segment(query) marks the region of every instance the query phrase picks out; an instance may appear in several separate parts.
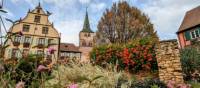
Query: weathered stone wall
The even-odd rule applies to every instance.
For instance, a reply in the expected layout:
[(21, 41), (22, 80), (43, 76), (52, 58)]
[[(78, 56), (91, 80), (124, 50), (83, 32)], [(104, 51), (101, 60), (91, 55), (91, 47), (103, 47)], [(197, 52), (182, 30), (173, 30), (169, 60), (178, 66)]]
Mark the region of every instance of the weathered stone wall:
[(185, 82), (183, 80), (182, 70), (180, 60), (180, 55), (179, 51), (178, 44), (177, 40), (169, 40), (165, 41), (161, 41), (159, 45), (157, 45), (156, 52), (158, 65), (159, 71), (159, 76), (160, 80), (166, 82), (166, 83), (170, 80), (172, 80), (176, 82), (177, 83), (181, 83)]

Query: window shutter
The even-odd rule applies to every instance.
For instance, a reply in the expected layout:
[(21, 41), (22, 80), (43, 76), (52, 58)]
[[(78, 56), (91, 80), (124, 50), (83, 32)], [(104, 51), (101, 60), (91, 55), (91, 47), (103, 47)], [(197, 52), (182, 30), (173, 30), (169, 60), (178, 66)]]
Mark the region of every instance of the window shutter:
[(53, 44), (57, 44), (57, 39), (54, 39), (53, 42)]
[(31, 45), (32, 38), (31, 36), (28, 41)]
[(200, 26), (198, 29), (199, 33), (200, 36)]
[(15, 35), (13, 35), (12, 37), (11, 35), (11, 39), (14, 43), (15, 39)]
[(39, 39), (37, 38), (33, 39), (35, 40), (34, 44), (35, 42), (35, 45), (39, 45), (38, 44)]
[(184, 33), (185, 35), (186, 40), (190, 40), (191, 39), (190, 32), (191, 31), (187, 31)]
[(48, 46), (48, 38), (45, 38), (45, 47)]
[(12, 49), (7, 49), (8, 58), (11, 58), (12, 56)]
[(19, 58), (22, 58), (23, 50), (24, 49), (19, 49), (18, 52), (19, 52), (18, 55)]
[(21, 41), (19, 42), (24, 43), (25, 39), (25, 36), (21, 36)]

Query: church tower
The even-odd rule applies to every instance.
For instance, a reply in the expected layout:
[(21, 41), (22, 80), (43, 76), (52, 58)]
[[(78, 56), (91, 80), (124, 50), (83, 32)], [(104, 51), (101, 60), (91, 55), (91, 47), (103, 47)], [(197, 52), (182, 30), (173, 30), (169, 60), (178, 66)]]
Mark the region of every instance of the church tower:
[(94, 39), (95, 33), (91, 30), (89, 20), (88, 13), (86, 9), (86, 13), (83, 27), (82, 31), (80, 31), (79, 36), (79, 48), (80, 46), (79, 51), (83, 52), (82, 53), (81, 57), (81, 61), (89, 61), (89, 54), (92, 49), (92, 48), (94, 45)]

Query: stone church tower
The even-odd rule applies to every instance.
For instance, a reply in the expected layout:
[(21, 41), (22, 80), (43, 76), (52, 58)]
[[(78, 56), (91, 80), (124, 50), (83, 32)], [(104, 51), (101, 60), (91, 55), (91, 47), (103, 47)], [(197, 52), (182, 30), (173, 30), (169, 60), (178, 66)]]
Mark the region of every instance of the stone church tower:
[(91, 51), (93, 46), (94, 46), (94, 41), (95, 33), (91, 30), (89, 20), (88, 13), (86, 9), (86, 13), (83, 27), (82, 31), (80, 31), (79, 36), (79, 52), (80, 50), (82, 54), (81, 57), (81, 61), (86, 62), (90, 60), (89, 56), (90, 52)]

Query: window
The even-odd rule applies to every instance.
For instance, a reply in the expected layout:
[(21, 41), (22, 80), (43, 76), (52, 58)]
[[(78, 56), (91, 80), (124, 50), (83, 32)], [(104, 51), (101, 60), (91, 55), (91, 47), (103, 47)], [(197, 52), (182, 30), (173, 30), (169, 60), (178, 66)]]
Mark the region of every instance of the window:
[(37, 13), (40, 13), (40, 9), (37, 9)]
[(53, 44), (53, 39), (48, 39), (48, 44)]
[(43, 27), (42, 30), (42, 34), (48, 34), (48, 27)]
[(89, 45), (89, 47), (92, 47), (92, 42), (90, 42)]
[(18, 49), (13, 49), (12, 52), (12, 56), (10, 57), (15, 58), (17, 57), (17, 53)]
[(196, 37), (200, 37), (199, 31), (197, 30), (195, 30)]
[(195, 32), (193, 30), (191, 33), (192, 38), (195, 38)]
[(20, 44), (21, 37), (19, 36), (15, 36), (14, 41), (15, 42), (19, 42)]
[(84, 34), (85, 37), (87, 37), (87, 34)]
[(86, 42), (84, 40), (82, 43), (82, 46), (86, 46)]
[(90, 37), (90, 34), (88, 34), (88, 37)]
[(38, 44), (43, 44), (41, 45), (45, 44), (45, 39), (43, 38), (39, 38)]
[(38, 50), (37, 53), (37, 55), (43, 55), (44, 52), (42, 50)]
[(64, 57), (65, 55), (65, 53), (61, 53), (61, 57)]
[(41, 16), (36, 15), (34, 21), (35, 22), (40, 23), (40, 20)]
[(24, 49), (23, 52), (23, 57), (27, 57), (29, 53), (29, 49)]
[(90, 37), (90, 33), (86, 34), (83, 35), (86, 37)]
[(200, 37), (200, 33), (198, 29), (197, 30), (191, 31), (190, 34), (192, 39), (194, 39)]
[(25, 43), (30, 43), (31, 42), (31, 38), (29, 37), (25, 37), (24, 42)]
[(23, 27), (23, 32), (29, 32), (30, 26), (31, 25), (28, 25), (24, 24)]

